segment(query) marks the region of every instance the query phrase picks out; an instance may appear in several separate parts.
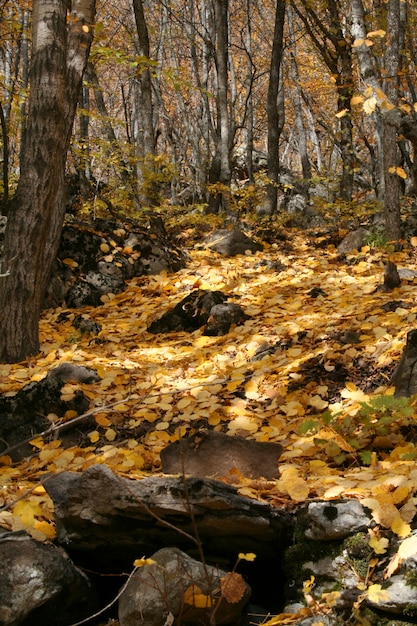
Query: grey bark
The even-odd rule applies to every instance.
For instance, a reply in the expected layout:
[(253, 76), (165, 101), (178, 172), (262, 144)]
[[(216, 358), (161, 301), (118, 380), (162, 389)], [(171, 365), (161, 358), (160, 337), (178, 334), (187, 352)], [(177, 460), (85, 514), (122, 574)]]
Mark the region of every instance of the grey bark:
[(283, 120), (280, 112), (278, 100), (280, 85), (280, 76), (283, 48), (283, 35), (285, 16), (286, 2), (282, 0), (277, 0), (275, 16), (274, 32), (271, 56), (267, 100), (268, 136), (268, 162), (267, 171), (269, 182), (267, 186), (267, 213), (272, 214), (277, 210), (277, 186), (279, 178), (279, 147), (280, 129), (282, 129)]
[(0, 361), (15, 362), (39, 352), (39, 334), (38, 325), (41, 308), (52, 265), (55, 260), (65, 213), (64, 182), (65, 163), (84, 71), (92, 41), (95, 4), (94, 0), (74, 0), (67, 15), (67, 5), (59, 0), (35, 0), (33, 10), (32, 58), (27, 136), (18, 187), (11, 206), (5, 236), (0, 285)]

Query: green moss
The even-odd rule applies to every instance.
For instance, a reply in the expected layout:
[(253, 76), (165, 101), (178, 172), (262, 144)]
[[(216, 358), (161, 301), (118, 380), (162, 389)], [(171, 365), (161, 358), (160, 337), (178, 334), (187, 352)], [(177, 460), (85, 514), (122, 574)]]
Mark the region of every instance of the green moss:
[(359, 577), (365, 578), (368, 572), (369, 560), (372, 554), (372, 549), (369, 544), (369, 536), (365, 533), (357, 533), (349, 537), (343, 542), (343, 547), (347, 554), (347, 560)]
[(416, 588), (417, 588), (417, 571), (411, 570), (410, 570), (405, 573), (405, 577), (406, 583), (409, 587)]

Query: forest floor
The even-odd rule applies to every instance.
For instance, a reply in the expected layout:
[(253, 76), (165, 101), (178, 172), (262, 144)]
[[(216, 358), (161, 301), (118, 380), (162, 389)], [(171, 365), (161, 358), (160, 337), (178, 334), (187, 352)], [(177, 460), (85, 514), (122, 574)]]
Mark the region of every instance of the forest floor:
[[(96, 309), (45, 311), (41, 321), (41, 353), (35, 358), (16, 365), (0, 365), (0, 392), (11, 396), (30, 381), (38, 381), (52, 368), (67, 361), (96, 368), (102, 379), (94, 384), (67, 383), (61, 396), (69, 400), (79, 388), (90, 398), (94, 415), (79, 430), (73, 446), (65, 448), (59, 439), (33, 441), (34, 455), (14, 465), (8, 457), (2, 457), (0, 505), (8, 507), (0, 513), (0, 525), (13, 530), (25, 528), (38, 539), (54, 537), (52, 504), (41, 484), (47, 474), (66, 470), (80, 471), (95, 463), (105, 463), (114, 471), (134, 479), (160, 472), (159, 451), (171, 442), (199, 428), (206, 427), (263, 441), (279, 442), (283, 447), (278, 481), (250, 480), (236, 473), (226, 477), (245, 496), (264, 499), (278, 506), (293, 507), (311, 498), (359, 497), (371, 508), (378, 523), (402, 536), (410, 534), (409, 524), (417, 510), (413, 494), (417, 489), (417, 423), (414, 416), (415, 399), (395, 398), (389, 380), (402, 354), (407, 333), (417, 325), (416, 280), (403, 281), (400, 287), (388, 293), (377, 289), (383, 282), (384, 263), (390, 258), (400, 268), (415, 269), (415, 249), (410, 245), (399, 252), (368, 246), (342, 257), (323, 234), (288, 229), (287, 239), (267, 246), (262, 253), (228, 258), (207, 250), (192, 250), (187, 267), (173, 275), (164, 274), (131, 280), (128, 289)], [(251, 317), (222, 337), (205, 337), (201, 331), (153, 335), (145, 331), (148, 325), (194, 289), (222, 290)], [(103, 326), (97, 337), (79, 334), (70, 323), (79, 312)]]

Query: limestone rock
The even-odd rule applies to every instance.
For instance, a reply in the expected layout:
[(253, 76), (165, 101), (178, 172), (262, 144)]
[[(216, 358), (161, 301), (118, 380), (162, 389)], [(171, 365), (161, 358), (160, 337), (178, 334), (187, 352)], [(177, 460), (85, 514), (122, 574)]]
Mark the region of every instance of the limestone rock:
[(95, 465), (80, 473), (64, 472), (51, 476), (44, 486), (54, 502), (58, 542), (74, 550), (93, 553), (105, 565), (118, 563), (125, 567), (131, 564), (132, 554), (147, 554), (163, 546), (172, 545), (187, 550), (195, 546), (195, 532), (197, 528), (205, 552), (234, 560), (239, 552), (254, 552), (260, 558), (271, 558), (282, 553), (293, 531), (293, 520), (290, 514), (267, 504), (239, 495), (235, 487), (213, 479), (156, 476), (137, 480), (130, 480), (116, 475), (104, 465)]
[(309, 520), (309, 527), (306, 532), (306, 536), (312, 539), (325, 541), (337, 539), (340, 540), (352, 534), (368, 527), (371, 521), (371, 517), (366, 512), (363, 506), (357, 500), (347, 500), (339, 502), (313, 502), (309, 504), (307, 512)]
[(225, 476), (235, 468), (245, 477), (258, 478), (262, 477), (271, 480), (278, 477), (278, 460), (282, 452), (282, 446), (277, 443), (253, 441), (236, 436), (230, 436), (219, 432), (204, 430), (200, 430), (195, 435), (181, 439), (169, 445), (161, 451), (162, 468), (165, 473), (220, 477)]
[(10, 533), (5, 532), (0, 535), (0, 625), (5, 626), (16, 626), (24, 620), (25, 626), (36, 626), (40, 624), (53, 624), (59, 626), (72, 623), (94, 612), (97, 608), (96, 600), (87, 577), (77, 569), (63, 551), (51, 545), (41, 544), (22, 532)]
[[(237, 622), (243, 607), (250, 597), (250, 588), (239, 575), (227, 585), (226, 572), (210, 565), (204, 565), (176, 548), (164, 548), (152, 555), (153, 564), (143, 566), (135, 572), (119, 599), (119, 616), (120, 626), (164, 626), (171, 615), (182, 624), (210, 624), (210, 614), (216, 609), (215, 623), (219, 625)], [(220, 589), (225, 590), (220, 603)], [(228, 601), (228, 590), (232, 592), (230, 601)]]

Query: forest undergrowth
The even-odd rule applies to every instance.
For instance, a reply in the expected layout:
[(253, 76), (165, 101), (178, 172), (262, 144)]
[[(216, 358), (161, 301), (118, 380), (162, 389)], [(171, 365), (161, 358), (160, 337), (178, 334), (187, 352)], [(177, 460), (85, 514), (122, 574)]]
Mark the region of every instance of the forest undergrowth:
[[(233, 472), (223, 479), (238, 486), (240, 494), (290, 508), (309, 499), (358, 498), (371, 509), (377, 523), (404, 538), (410, 533), (410, 523), (416, 513), (417, 469), (417, 424), (414, 412), (415, 398), (396, 398), (389, 381), (404, 348), (407, 332), (417, 326), (416, 279), (403, 280), (400, 287), (390, 292), (382, 291), (384, 265), (389, 258), (400, 268), (415, 269), (415, 249), (409, 244), (398, 253), (370, 245), (342, 257), (323, 234), (288, 229), (286, 239), (265, 247), (263, 253), (227, 258), (208, 250), (192, 250), (187, 267), (173, 275), (164, 274), (131, 280), (128, 289), (96, 308), (45, 311), (41, 321), (41, 354), (25, 363), (0, 366), (0, 392), (12, 396), (28, 382), (41, 380), (51, 368), (68, 361), (96, 369), (102, 379), (94, 384), (66, 383), (60, 396), (69, 401), (80, 388), (91, 401), (92, 414), (77, 426), (72, 446), (56, 438), (34, 438), (32, 456), (14, 464), (8, 456), (1, 457), (0, 525), (11, 530), (26, 529), (37, 539), (54, 538), (53, 506), (42, 485), (48, 474), (63, 471), (79, 471), (100, 462), (122, 475), (137, 479), (160, 472), (159, 451), (171, 442), (202, 427), (263, 441), (279, 442), (283, 447), (278, 481), (252, 480)], [(205, 337), (202, 332), (153, 335), (145, 331), (149, 324), (195, 289), (222, 290), (251, 317), (222, 337)], [(98, 336), (81, 335), (70, 323), (79, 312), (102, 325)], [(69, 421), (78, 416), (69, 411), (62, 420)], [(49, 415), (52, 425), (61, 423), (55, 415)]]

